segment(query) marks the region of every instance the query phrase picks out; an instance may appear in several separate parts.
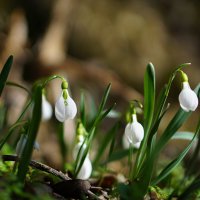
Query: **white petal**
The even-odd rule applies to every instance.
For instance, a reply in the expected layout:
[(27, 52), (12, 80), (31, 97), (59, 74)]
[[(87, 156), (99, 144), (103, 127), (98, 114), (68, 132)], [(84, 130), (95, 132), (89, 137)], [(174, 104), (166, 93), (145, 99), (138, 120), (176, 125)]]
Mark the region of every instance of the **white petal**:
[(68, 119), (72, 119), (76, 116), (77, 112), (77, 108), (75, 103), (71, 97), (69, 96), (68, 95), (67, 101), (67, 105), (65, 105), (65, 119), (67, 120)]
[(61, 93), (61, 95), (56, 102), (55, 107), (55, 115), (58, 121), (63, 122), (65, 121), (65, 108), (64, 99), (62, 95)]
[(17, 141), (16, 150), (16, 154), (19, 156), (21, 156), (22, 153), (27, 141), (27, 135), (23, 134), (22, 133), (18, 142)]
[(45, 120), (43, 121), (48, 120), (51, 118), (52, 114), (52, 109), (51, 104), (47, 101), (45, 96), (43, 94), (42, 99), (42, 120)]
[(196, 110), (196, 109), (198, 106), (198, 98), (196, 94), (189, 86), (189, 85), (190, 84), (186, 85), (187, 84), (183, 85), (183, 88), (179, 95), (179, 102), (182, 109), (187, 112)]
[(92, 166), (91, 162), (89, 158), (86, 158), (78, 174), (76, 178), (85, 180), (89, 178), (91, 176), (92, 170)]
[(128, 124), (127, 125), (125, 129), (125, 134), (127, 137), (129, 141), (129, 142), (133, 143), (133, 145), (137, 143), (142, 141), (144, 136), (144, 130), (142, 125), (136, 121)]
[(137, 149), (139, 149), (139, 148), (141, 144), (141, 142), (137, 142), (139, 143), (135, 143), (133, 146)]
[(134, 144), (129, 142), (129, 141), (126, 135), (124, 134), (122, 138), (122, 144), (124, 148), (125, 149), (129, 149), (130, 145), (137, 149), (139, 149), (141, 142), (136, 143)]
[(35, 150), (39, 151), (40, 150), (40, 146), (38, 142), (36, 140), (34, 143), (34, 146), (33, 146)]

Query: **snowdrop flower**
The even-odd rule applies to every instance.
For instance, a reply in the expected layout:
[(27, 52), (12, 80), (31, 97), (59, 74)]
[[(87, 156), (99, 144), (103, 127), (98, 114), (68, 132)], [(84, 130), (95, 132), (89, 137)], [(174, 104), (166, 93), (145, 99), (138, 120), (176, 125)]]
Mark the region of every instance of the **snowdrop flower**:
[(183, 80), (182, 85), (183, 83), (183, 88), (179, 95), (179, 102), (182, 109), (187, 112), (191, 111), (195, 111), (198, 106), (198, 98), (195, 92), (191, 89), (189, 84), (188, 81), (187, 75), (183, 72), (181, 70), (181, 75)]
[(52, 115), (52, 109), (51, 105), (47, 100), (44, 94), (42, 96), (42, 120), (45, 121), (50, 119)]
[[(82, 166), (76, 178), (84, 180), (86, 180), (91, 176), (92, 170), (92, 166), (91, 162), (89, 158), (89, 154), (87, 154)], [(75, 161), (77, 158), (78, 153), (83, 143), (84, 139), (85, 138), (81, 135), (79, 135), (79, 141), (74, 148), (73, 153), (73, 157)], [(86, 147), (86, 144), (84, 144), (82, 150), (82, 152), (80, 152), (80, 160), (82, 159), (83, 153)]]
[[(26, 144), (27, 140), (27, 135), (23, 134), (21, 134), (20, 138), (16, 146), (16, 154), (19, 156), (21, 156)], [(39, 150), (40, 149), (39, 144), (40, 143), (36, 142), (34, 144), (34, 149)]]
[(129, 142), (129, 141), (126, 135), (124, 134), (122, 137), (122, 144), (124, 149), (129, 149), (130, 147), (130, 145), (135, 148), (138, 149), (139, 149), (141, 142), (138, 142), (134, 144)]
[(75, 103), (71, 97), (70, 97), (67, 89), (68, 87), (68, 85), (66, 81), (63, 81), (62, 86), (62, 92), (55, 105), (55, 115), (58, 121), (63, 122), (68, 119), (73, 119), (75, 116), (77, 112), (77, 108)]
[(132, 145), (136, 145), (136, 147), (138, 146), (143, 139), (144, 137), (144, 130), (142, 125), (137, 121), (137, 117), (136, 114), (133, 114), (132, 117), (132, 122), (127, 124), (125, 130), (125, 135), (128, 140), (128, 142), (132, 144)]

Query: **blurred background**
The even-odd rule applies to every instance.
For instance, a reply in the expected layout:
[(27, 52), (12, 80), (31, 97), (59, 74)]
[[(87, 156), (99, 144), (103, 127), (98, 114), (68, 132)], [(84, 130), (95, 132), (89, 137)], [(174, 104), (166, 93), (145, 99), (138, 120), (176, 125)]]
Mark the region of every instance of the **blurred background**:
[[(163, 0), (159, 1), (149, 0), (134, 1), (128, 0), (102, 0), (98, 1), (88, 0), (81, 1), (77, 0), (14, 0), (10, 1), (0, 0), (0, 66), (2, 66), (9, 55), (14, 55), (14, 65), (8, 79), (29, 87), (37, 79), (54, 74), (59, 74), (64, 76), (68, 79), (72, 95), (76, 102), (79, 102), (81, 90), (85, 91), (89, 110), (92, 97), (98, 103), (108, 83), (112, 84), (111, 94), (108, 103), (117, 103), (116, 110), (123, 112), (127, 109), (129, 100), (137, 99), (142, 101), (144, 72), (148, 62), (152, 62), (155, 66), (157, 78), (157, 90), (159, 91), (168, 78), (170, 74), (180, 63), (191, 62), (192, 66), (185, 69), (188, 74), (192, 89), (199, 83), (200, 65), (200, 2), (196, 0), (190, 1), (184, 0), (180, 1), (176, 0), (172, 1)], [(55, 166), (60, 166), (59, 148), (55, 142), (56, 138), (54, 128), (46, 129), (49, 123), (45, 121), (41, 128), (38, 140), (42, 143), (42, 149), (38, 156)], [(8, 108), (6, 124), (11, 124), (15, 121), (28, 96), (15, 88), (7, 87), (3, 97)], [(171, 117), (178, 106), (177, 98), (181, 87), (180, 80), (176, 77), (169, 100), (172, 105), (166, 118), (166, 122)], [(53, 106), (60, 93), (60, 81), (52, 81), (47, 91), (47, 97)], [(190, 122), (184, 128), (193, 131), (199, 114), (197, 110)], [(74, 122), (67, 122), (66, 130), (73, 133)], [(166, 153), (172, 155), (180, 148), (177, 144)], [(71, 141), (73, 137), (67, 134), (67, 142)], [(166, 123), (161, 125), (166, 128)]]

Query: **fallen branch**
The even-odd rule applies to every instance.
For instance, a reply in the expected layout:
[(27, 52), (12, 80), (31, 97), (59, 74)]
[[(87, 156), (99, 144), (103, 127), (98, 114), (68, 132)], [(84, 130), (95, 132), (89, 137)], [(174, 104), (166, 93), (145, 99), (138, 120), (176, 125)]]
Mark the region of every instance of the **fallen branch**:
[[(54, 175), (65, 181), (61, 182), (60, 182), (54, 185), (53, 188), (54, 192), (58, 193), (58, 194), (67, 197), (65, 196), (71, 195), (71, 197), (76, 196), (77, 194), (77, 188), (84, 193), (86, 193), (84, 194), (90, 198), (88, 199), (92, 199), (103, 200), (107, 198), (100, 198), (93, 193), (90, 189), (95, 189), (95, 187), (91, 186), (89, 182), (89, 181), (82, 180), (76, 179), (74, 180), (69, 177), (61, 172), (62, 171), (58, 171), (44, 164), (40, 163), (36, 161), (31, 160), (29, 164), (32, 167), (37, 169)], [(18, 156), (14, 155), (2, 155), (2, 159), (4, 162), (7, 161), (19, 161), (20, 158)], [(76, 193), (74, 194), (70, 192), (72, 191), (67, 192), (66, 190), (61, 190), (62, 192), (58, 191), (57, 190), (62, 187), (59, 187), (62, 186), (66, 186), (67, 183), (68, 187), (71, 185), (73, 185), (73, 189)], [(60, 186), (58, 187), (55, 185), (59, 185)], [(70, 181), (69, 183), (66, 181)], [(72, 184), (73, 182), (75, 184)], [(64, 194), (63, 192), (64, 191)]]
[[(66, 181), (66, 180), (70, 180), (72, 179), (60, 171), (58, 171), (46, 165), (33, 160), (31, 160), (29, 165), (32, 167), (45, 172), (52, 174)], [(15, 155), (2, 155), (3, 162), (4, 161), (19, 161), (19, 157)]]

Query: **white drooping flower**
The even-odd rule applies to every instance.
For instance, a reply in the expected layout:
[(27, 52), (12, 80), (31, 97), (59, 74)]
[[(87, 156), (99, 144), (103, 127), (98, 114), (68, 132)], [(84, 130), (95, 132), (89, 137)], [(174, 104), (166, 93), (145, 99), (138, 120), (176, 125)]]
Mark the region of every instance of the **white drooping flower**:
[(45, 121), (50, 119), (52, 115), (52, 106), (51, 105), (47, 100), (45, 96), (46, 95), (42, 95), (42, 120)]
[[(84, 180), (86, 180), (91, 176), (92, 170), (92, 166), (91, 162), (89, 158), (89, 154), (87, 154), (82, 166), (76, 178)], [(75, 161), (77, 158), (78, 153), (83, 143), (83, 142), (82, 138), (78, 138), (81, 140), (75, 145), (73, 152), (73, 157)], [(84, 144), (81, 152), (80, 153), (80, 160), (82, 159), (83, 153), (86, 147), (86, 145)]]
[(67, 89), (63, 89), (62, 92), (55, 105), (55, 115), (58, 121), (63, 122), (68, 119), (73, 119), (75, 116), (77, 112), (77, 108), (75, 103), (71, 97), (69, 95)]
[(129, 141), (126, 135), (124, 134), (123, 133), (122, 140), (122, 144), (124, 149), (129, 149), (130, 147), (130, 145), (135, 148), (138, 149), (139, 149), (141, 142), (136, 143), (134, 144), (129, 142)]
[[(21, 134), (19, 141), (17, 142), (16, 149), (16, 154), (19, 156), (21, 156), (26, 144), (27, 140), (27, 135), (25, 134)], [(40, 149), (39, 144), (39, 143), (35, 141), (34, 146), (33, 148), (37, 150), (39, 150)]]
[(187, 112), (191, 111), (195, 111), (198, 106), (198, 98), (196, 94), (190, 87), (189, 83), (186, 81), (187, 82), (183, 82), (183, 88), (179, 95), (179, 102), (182, 109)]
[(128, 140), (128, 142), (134, 145), (138, 146), (141, 141), (143, 140), (144, 136), (144, 130), (142, 125), (137, 121), (137, 117), (136, 114), (133, 114), (132, 117), (132, 122), (127, 124), (125, 130), (125, 135)]

